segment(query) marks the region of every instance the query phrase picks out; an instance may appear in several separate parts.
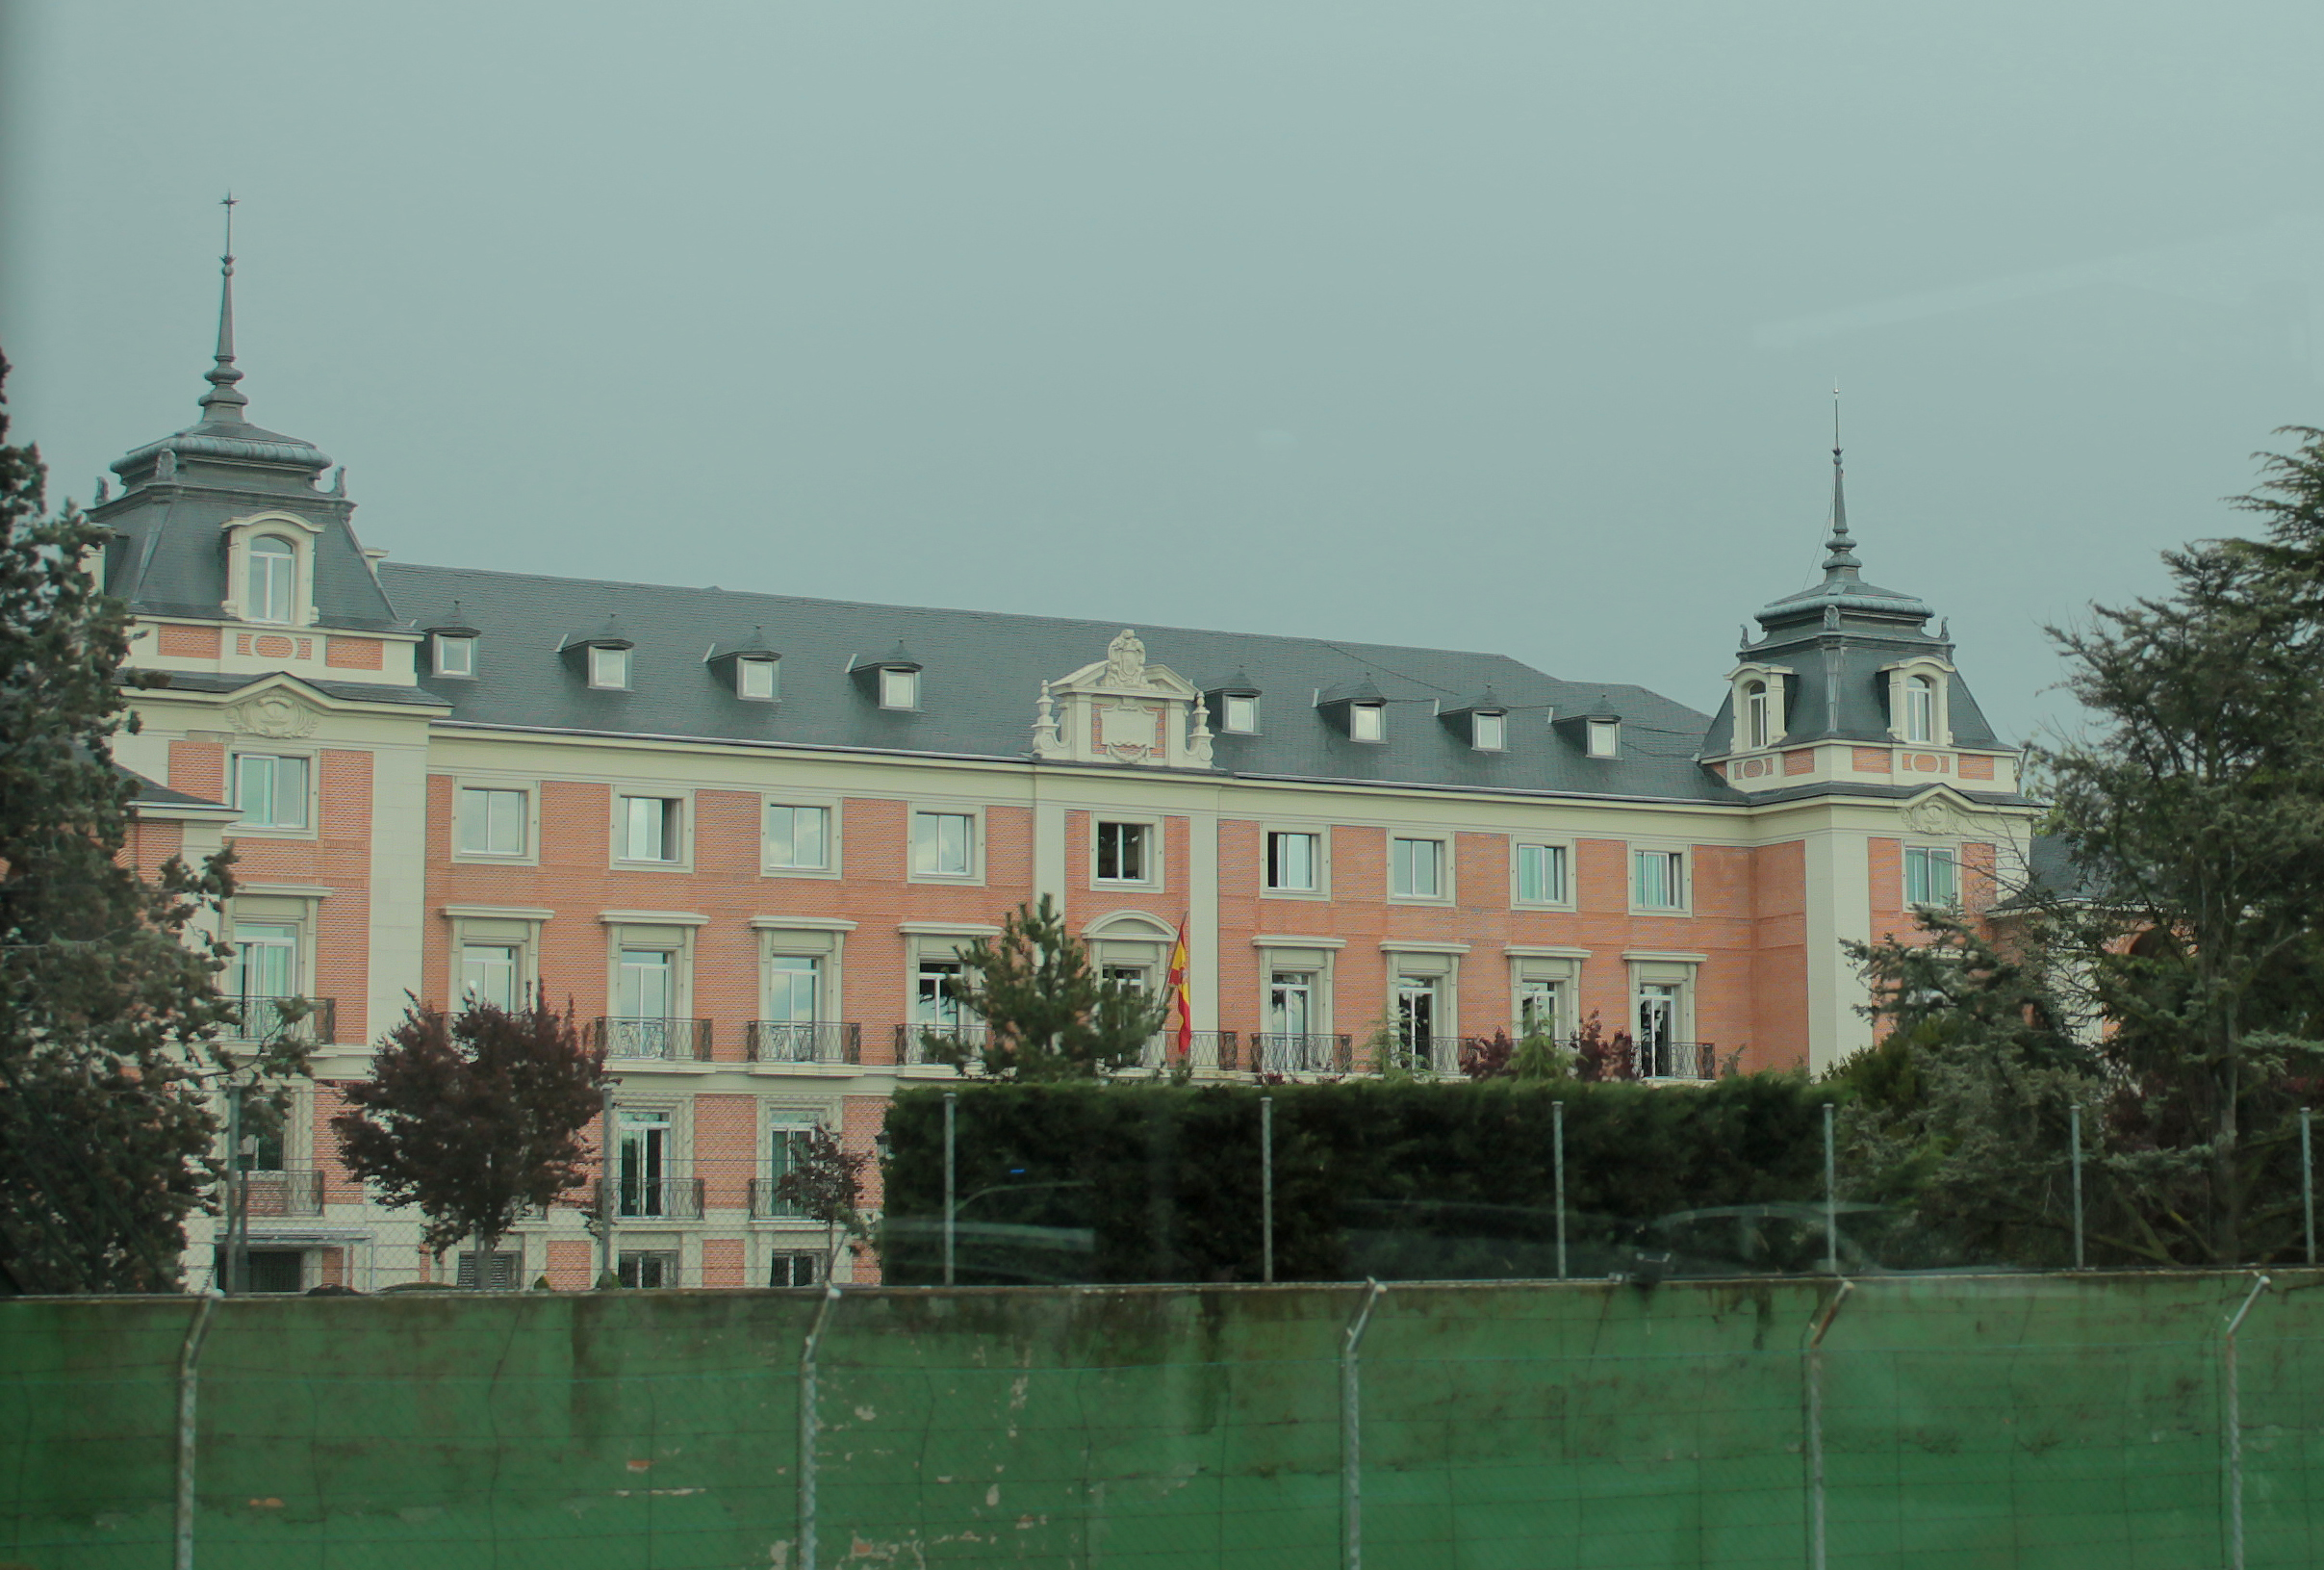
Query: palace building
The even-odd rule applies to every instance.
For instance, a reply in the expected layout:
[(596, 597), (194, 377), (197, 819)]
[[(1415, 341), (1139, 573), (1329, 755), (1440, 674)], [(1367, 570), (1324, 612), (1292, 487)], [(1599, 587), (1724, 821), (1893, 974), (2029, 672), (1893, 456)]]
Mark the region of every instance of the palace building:
[[(1979, 903), (2023, 862), (2033, 813), (1926, 603), (1864, 580), (1838, 487), (1821, 582), (1765, 605), (1730, 671), (1704, 673), (1710, 715), (1639, 687), (1569, 682), (1497, 655), (910, 607), (399, 563), (360, 542), (343, 475), (314, 445), (250, 424), (232, 347), (231, 273), (199, 422), (127, 453), (90, 515), (112, 531), (101, 571), (134, 614), (140, 731), (117, 738), (117, 759), (147, 779), (133, 851), (144, 866), (234, 844), (240, 887), (228, 917), (246, 1030), (299, 1029), (315, 1042), (315, 1078), (245, 1164), (253, 1266), (262, 1286), (385, 1285), (441, 1269), (336, 1166), (328, 1120), (378, 1037), (418, 998), (572, 999), (619, 1073), (618, 1249), (624, 1277), (648, 1284), (756, 1285), (810, 1279), (823, 1234), (772, 1197), (801, 1131), (819, 1123), (868, 1148), (898, 1085), (955, 1076), (921, 1058), (925, 1026), (975, 1034), (943, 992), (960, 947), (1046, 894), (1112, 976), (1159, 989), (1184, 930), (1198, 1075), (1366, 1073), (1385, 1039), (1450, 1073), (1464, 1039), (1599, 1022), (1631, 1035), (1647, 1078), (1832, 1063), (1871, 1039), (1841, 942), (1907, 928), (1914, 904)], [(577, 1213), (556, 1212), (505, 1243), (494, 1277), (586, 1286), (598, 1259)], [(312, 1001), (289, 1027), (273, 998)]]

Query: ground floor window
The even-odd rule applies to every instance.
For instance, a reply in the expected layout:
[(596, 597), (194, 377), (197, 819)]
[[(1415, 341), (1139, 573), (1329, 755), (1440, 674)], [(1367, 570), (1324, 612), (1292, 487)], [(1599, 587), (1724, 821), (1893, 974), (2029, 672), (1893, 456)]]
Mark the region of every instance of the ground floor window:
[(779, 1252), (772, 1256), (769, 1285), (776, 1288), (811, 1287), (818, 1284), (821, 1278), (821, 1255), (811, 1252)]
[(679, 1285), (679, 1257), (677, 1251), (625, 1251), (619, 1254), (617, 1274), (622, 1286), (636, 1289), (675, 1288)]

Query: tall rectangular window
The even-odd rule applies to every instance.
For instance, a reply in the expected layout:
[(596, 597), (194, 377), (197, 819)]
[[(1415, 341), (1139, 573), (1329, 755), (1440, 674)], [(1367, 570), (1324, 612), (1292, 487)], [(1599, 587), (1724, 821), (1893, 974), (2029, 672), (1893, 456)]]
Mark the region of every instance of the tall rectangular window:
[(973, 816), (966, 813), (918, 812), (913, 815), (912, 867), (916, 875), (964, 877), (973, 874)]
[(1905, 904), (1909, 907), (1951, 907), (1958, 901), (1958, 866), (1956, 853), (1949, 849), (1907, 846), (1903, 853)]
[(1148, 825), (1135, 823), (1100, 822), (1096, 826), (1096, 879), (1101, 882), (1142, 883), (1148, 881)]
[(1318, 888), (1318, 835), (1301, 832), (1268, 832), (1265, 837), (1265, 886), (1270, 890), (1313, 892)]
[(963, 966), (957, 961), (924, 960), (918, 964), (915, 981), (914, 1023), (938, 1027), (962, 1023), (962, 1011), (959, 1002), (949, 993), (949, 984), (958, 982)]
[(820, 961), (812, 956), (777, 955), (770, 959), (766, 1019), (785, 1023), (808, 1023), (820, 1018)]
[(522, 856), (525, 853), (527, 835), (527, 795), (524, 790), (462, 786), (458, 793), (457, 819), (457, 849), (464, 855)]
[(1437, 839), (1396, 838), (1392, 841), (1392, 895), (1413, 898), (1443, 898), (1443, 844)]
[(1685, 903), (1685, 867), (1683, 851), (1633, 850), (1633, 905), (1639, 909), (1661, 910), (1683, 910)]
[(519, 949), (513, 945), (470, 943), (461, 946), (462, 992), (465, 999), (488, 1003), (506, 1011), (516, 1010), (520, 994)]
[(240, 754), (235, 760), (235, 804), (241, 811), (243, 827), (302, 829), (308, 826), (310, 761), (303, 758)]
[(767, 810), (766, 839), (766, 866), (792, 869), (824, 869), (830, 866), (829, 836), (829, 809), (822, 807), (770, 806)]
[(679, 860), (680, 799), (625, 796), (621, 798), (619, 855), (624, 861), (675, 862)]
[(1520, 904), (1558, 904), (1567, 901), (1567, 847), (1552, 845), (1519, 845), (1517, 849), (1517, 898)]
[(669, 951), (651, 949), (623, 949), (620, 956), (616, 1001), (619, 1017), (630, 1019), (667, 1019), (675, 1015), (675, 958)]

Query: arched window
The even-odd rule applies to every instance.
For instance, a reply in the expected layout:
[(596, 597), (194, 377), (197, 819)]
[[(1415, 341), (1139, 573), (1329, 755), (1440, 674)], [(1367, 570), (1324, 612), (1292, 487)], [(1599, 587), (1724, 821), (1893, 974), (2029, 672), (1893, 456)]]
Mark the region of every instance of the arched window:
[(256, 622), (288, 623), (293, 619), (295, 552), (289, 542), (277, 536), (259, 536), (251, 541), (248, 553), (248, 591), (245, 607), (245, 619)]
[(1744, 691), (1745, 738), (1747, 747), (1755, 749), (1768, 747), (1773, 740), (1772, 708), (1767, 682), (1754, 681), (1746, 684)]
[(1936, 694), (1932, 679), (1923, 675), (1913, 675), (1903, 683), (1904, 710), (1902, 735), (1908, 742), (1928, 743), (1935, 739), (1936, 714)]

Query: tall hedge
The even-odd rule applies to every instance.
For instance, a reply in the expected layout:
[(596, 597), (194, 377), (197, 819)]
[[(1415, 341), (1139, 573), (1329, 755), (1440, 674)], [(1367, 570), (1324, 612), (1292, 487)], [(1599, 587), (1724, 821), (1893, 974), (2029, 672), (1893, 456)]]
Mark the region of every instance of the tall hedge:
[[(1821, 1197), (1823, 1106), (1834, 1094), (1793, 1075), (1760, 1074), (1692, 1087), (1494, 1081), (1241, 1086), (962, 1084), (957, 1088), (958, 1281), (1253, 1281), (1261, 1278), (1261, 1095), (1273, 1097), (1277, 1280), (1329, 1280), (1366, 1275), (1513, 1277), (1550, 1274), (1554, 1252), (1553, 1116), (1565, 1103), (1569, 1234), (1574, 1274), (1598, 1274), (1634, 1225), (1685, 1209)], [(883, 1274), (900, 1285), (939, 1281), (944, 1177), (943, 1090), (901, 1091), (888, 1114)]]

